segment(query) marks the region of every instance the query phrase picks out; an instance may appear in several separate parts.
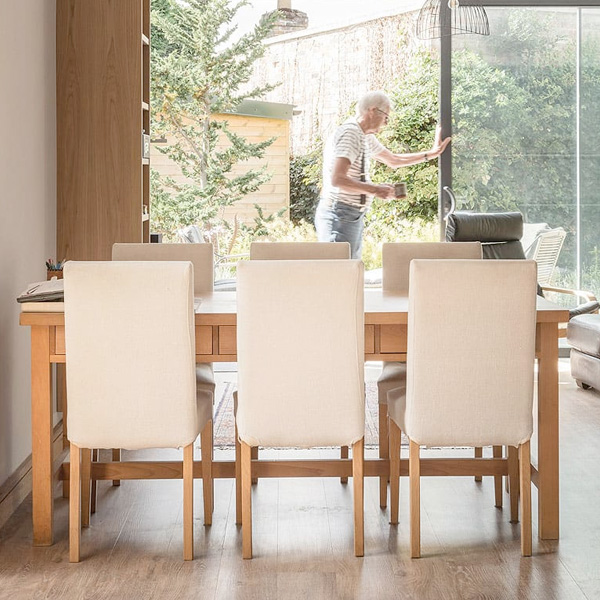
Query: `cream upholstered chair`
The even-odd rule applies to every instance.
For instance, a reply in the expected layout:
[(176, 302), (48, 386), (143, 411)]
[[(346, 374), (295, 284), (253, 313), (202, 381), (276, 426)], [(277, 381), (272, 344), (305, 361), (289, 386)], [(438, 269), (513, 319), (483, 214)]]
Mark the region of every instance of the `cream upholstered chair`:
[[(250, 248), (250, 260), (311, 260), (334, 259), (350, 259), (351, 255), (350, 244), (347, 242), (252, 242)], [(348, 447), (342, 447), (341, 452), (341, 458), (348, 458)], [(258, 447), (252, 448), (253, 454), (253, 459), (258, 458)], [(347, 483), (347, 477), (341, 477), (342, 483)]]
[[(534, 261), (414, 260), (411, 265), (410, 280), (406, 376), (405, 385), (388, 392), (388, 409), (390, 421), (390, 498), (392, 522), (398, 521), (398, 494), (400, 454), (400, 431), (404, 431), (409, 439), (411, 553), (413, 557), (420, 557), (420, 467), (428, 462), (419, 456), (420, 446), (482, 446), (489, 445), (519, 447), (521, 513), (521, 546), (524, 557), (531, 554), (530, 444), (533, 427), (533, 399), (536, 315), (536, 266)], [(475, 474), (475, 459), (468, 459), (474, 468), (461, 472), (455, 469), (452, 474)], [(511, 481), (511, 492), (516, 492), (516, 481)], [(508, 474), (512, 474), (509, 461)]]
[[(209, 243), (172, 244), (126, 243), (114, 243), (112, 249), (112, 261), (189, 261), (193, 264), (194, 278), (194, 296), (199, 297), (207, 293), (212, 293), (214, 282), (214, 270), (213, 245)], [(212, 393), (214, 398), (215, 386), (213, 365), (208, 363), (196, 364), (196, 375), (198, 386), (202, 386)], [(92, 513), (95, 512), (95, 482), (92, 482)], [(113, 460), (120, 461), (120, 449), (113, 449)], [(119, 480), (114, 480), (113, 485), (119, 485)]]
[[(183, 447), (184, 515), (184, 559), (193, 559), (193, 442), (202, 430), (202, 467), (205, 521), (210, 522), (212, 510), (212, 393), (197, 382), (195, 374), (195, 345), (192, 265), (188, 262), (70, 262), (65, 265), (65, 339), (67, 355), (68, 433), (71, 446), (70, 495), (70, 561), (78, 563), (80, 556), (80, 490), (89, 489), (89, 457), (91, 448), (123, 448), (130, 449)], [(123, 478), (123, 465), (116, 464), (113, 469)]]
[[(382, 291), (401, 294), (407, 296), (409, 288), (409, 275), (411, 259), (482, 259), (481, 243), (477, 242), (449, 243), (443, 242), (421, 243), (388, 243), (382, 245)], [(387, 408), (387, 393), (402, 384), (404, 375), (403, 363), (395, 362), (384, 362), (382, 372), (377, 382), (379, 407), (379, 452), (380, 458), (388, 458), (388, 431)], [(385, 507), (387, 503), (387, 477), (381, 476), (380, 481), (380, 506)], [(442, 294), (438, 294), (438, 298), (442, 298)]]
[(252, 474), (251, 448), (258, 446), (283, 447), (352, 446), (354, 497), (355, 555), (363, 556), (363, 496), (364, 410), (364, 362), (363, 263), (357, 260), (263, 261), (241, 262), (238, 267), (237, 301), (238, 405), (236, 421), (241, 451), (243, 558), (252, 558), (251, 478)]
[(350, 259), (350, 244), (346, 242), (252, 242), (250, 249), (250, 260), (304, 260), (327, 259)]
[(212, 293), (214, 285), (213, 245), (209, 243), (173, 244), (123, 243), (114, 243), (112, 249), (112, 261), (189, 261), (193, 264), (194, 280), (194, 296), (201, 296), (206, 293)]

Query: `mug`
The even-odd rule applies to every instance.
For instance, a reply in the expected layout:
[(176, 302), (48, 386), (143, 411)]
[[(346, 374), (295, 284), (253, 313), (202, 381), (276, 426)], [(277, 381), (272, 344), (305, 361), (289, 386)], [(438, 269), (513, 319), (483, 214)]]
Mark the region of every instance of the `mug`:
[(398, 198), (405, 198), (407, 195), (407, 190), (406, 183), (404, 182), (400, 182), (395, 184), (395, 197)]

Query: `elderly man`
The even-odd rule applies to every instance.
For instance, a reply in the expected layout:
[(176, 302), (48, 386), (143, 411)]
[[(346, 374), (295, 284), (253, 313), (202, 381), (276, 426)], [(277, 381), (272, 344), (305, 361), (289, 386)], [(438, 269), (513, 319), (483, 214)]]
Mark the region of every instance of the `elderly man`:
[(451, 138), (441, 139), (441, 131), (438, 127), (433, 148), (426, 151), (401, 154), (394, 154), (383, 146), (374, 136), (387, 123), (391, 105), (389, 98), (382, 91), (373, 91), (364, 95), (358, 102), (356, 119), (352, 119), (339, 126), (327, 143), (324, 154), (322, 195), (316, 211), (315, 222), (319, 241), (350, 242), (352, 258), (361, 258), (364, 216), (375, 196), (385, 199), (395, 198), (395, 189), (393, 185), (371, 183), (369, 175), (371, 157), (393, 168), (413, 165), (436, 158), (443, 152)]

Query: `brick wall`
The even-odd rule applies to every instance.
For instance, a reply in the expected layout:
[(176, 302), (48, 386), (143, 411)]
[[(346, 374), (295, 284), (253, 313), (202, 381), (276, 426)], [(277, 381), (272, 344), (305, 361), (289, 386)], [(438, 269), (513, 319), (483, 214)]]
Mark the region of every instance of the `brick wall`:
[(265, 56), (258, 61), (249, 88), (267, 83), (282, 82), (277, 88), (265, 96), (263, 100), (295, 105), (295, 115), (292, 122), (291, 149), (293, 153), (304, 153), (318, 136), (326, 138), (346, 115), (349, 108), (364, 92), (376, 89), (389, 89), (404, 71), (407, 60), (419, 43), (413, 36), (415, 11), (402, 14), (383, 17), (370, 21), (325, 31), (293, 33), (268, 40)]

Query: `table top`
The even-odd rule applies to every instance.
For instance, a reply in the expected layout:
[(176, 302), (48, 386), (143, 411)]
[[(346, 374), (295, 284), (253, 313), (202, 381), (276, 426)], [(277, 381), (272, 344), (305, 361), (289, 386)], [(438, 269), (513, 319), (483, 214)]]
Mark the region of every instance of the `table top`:
[[(386, 324), (406, 324), (408, 315), (408, 296), (384, 291), (380, 289), (367, 288), (365, 292), (365, 323)], [(195, 299), (196, 325), (208, 324), (235, 325), (236, 319), (236, 293), (232, 291), (216, 291)], [(57, 326), (64, 325), (64, 303), (60, 302), (34, 303), (21, 303), (20, 325), (48, 325)], [(559, 306), (541, 297), (537, 297), (537, 323), (547, 322), (564, 323), (568, 321), (569, 315), (568, 309)], [(439, 307), (443, 309), (443, 302)]]

